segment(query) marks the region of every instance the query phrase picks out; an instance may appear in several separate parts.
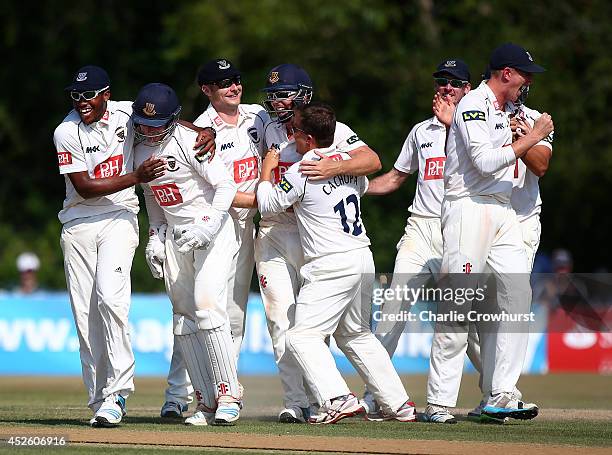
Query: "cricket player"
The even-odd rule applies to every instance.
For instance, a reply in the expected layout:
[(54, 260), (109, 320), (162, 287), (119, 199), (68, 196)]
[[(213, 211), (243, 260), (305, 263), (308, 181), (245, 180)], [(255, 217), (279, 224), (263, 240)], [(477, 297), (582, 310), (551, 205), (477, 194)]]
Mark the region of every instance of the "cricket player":
[(142, 141), (135, 147), (135, 163), (141, 163), (154, 156), (161, 158), (167, 163), (168, 173), (143, 185), (151, 232), (146, 256), (155, 277), (163, 276), (168, 294), (173, 306), (174, 335), (193, 385), (198, 405), (193, 416), (184, 420), (187, 425), (231, 424), (239, 418), (240, 394), (236, 370), (236, 362), (227, 311), (227, 280), (236, 246), (233, 225), (228, 212), (236, 192), (236, 186), (219, 157), (208, 160), (194, 155), (187, 147), (194, 139), (195, 133), (177, 124), (181, 107), (174, 90), (164, 84), (152, 83), (143, 87), (133, 105), (133, 121), (137, 140)]
[[(209, 61), (202, 66), (198, 74), (198, 86), (209, 101), (209, 106), (194, 122), (195, 126), (212, 128), (216, 131), (217, 153), (236, 183), (239, 192), (254, 192), (259, 176), (259, 170), (264, 148), (264, 125), (269, 118), (265, 110), (258, 104), (241, 104), (242, 88), (240, 71), (227, 59), (215, 59)], [(235, 208), (230, 209), (231, 220), (234, 226), (236, 252), (233, 258), (228, 279), (228, 310), (236, 354), (238, 358), (243, 337), (246, 317), (246, 308), (254, 266), (254, 246), (255, 226), (253, 220), (257, 208)], [(168, 387), (166, 391), (166, 400), (161, 411), (161, 417), (181, 417), (191, 399), (190, 395), (191, 389), (179, 349), (174, 349), (168, 376)]]
[[(445, 159), (446, 126), (438, 120), (435, 115), (411, 128), (392, 170), (372, 180), (366, 194), (375, 195), (385, 195), (397, 190), (406, 180), (410, 174), (418, 171), (416, 192), (412, 205), (407, 209), (412, 213), (408, 219), (404, 234), (397, 245), (398, 253), (396, 257), (391, 290), (406, 287), (418, 289), (432, 279), (436, 280), (439, 275), (443, 249), (440, 219), (441, 206), (444, 192), (443, 179), (444, 164)], [(435, 94), (436, 98), (442, 98), (449, 104), (455, 106), (471, 89), (469, 68), (465, 62), (456, 58), (450, 58), (442, 61), (433, 73)], [(405, 320), (393, 323), (379, 322), (376, 333), (391, 358), (392, 357), (405, 326)], [(381, 310), (383, 315), (400, 314), (401, 311), (409, 311), (410, 305), (417, 302), (403, 301), (389, 301), (384, 304)], [(440, 422), (455, 423), (453, 416), (442, 410), (427, 408), (426, 413), (427, 418)], [(369, 416), (374, 417), (381, 412), (371, 393), (367, 389), (363, 399)], [(472, 352), (468, 348), (468, 356)]]
[[(360, 197), (367, 189), (367, 178), (341, 174), (330, 179), (312, 180), (301, 173), (297, 163), (290, 166), (276, 187), (272, 183), (272, 172), (278, 165), (280, 154), (278, 150), (272, 149), (263, 162), (261, 180), (257, 190), (257, 202), (262, 215), (282, 212), (292, 206), (296, 217), (306, 264), (299, 270), (304, 283), (300, 289), (295, 308), (295, 324), (286, 332), (286, 346), (297, 361), (318, 401), (322, 405), (320, 414), (310, 417), (309, 423), (332, 424), (344, 418), (362, 413), (363, 407), (355, 395), (351, 393), (336, 366), (325, 340), (327, 336), (333, 335), (339, 348), (344, 352), (382, 406), (385, 420), (416, 421), (415, 405), (409, 399), (389, 357), (380, 343), (369, 329), (369, 320), (374, 269), (374, 264), (360, 210)], [(323, 155), (335, 160), (350, 160), (350, 155), (333, 145), (336, 122), (334, 110), (323, 104), (311, 104), (297, 108), (292, 125), (297, 152), (303, 155), (303, 160), (311, 160)]]
[(111, 101), (110, 80), (106, 71), (98, 66), (89, 65), (80, 68), (67, 88), (71, 98), (73, 109), (56, 129), (54, 135), (60, 174), (64, 175), (66, 186), (66, 197), (58, 216), (62, 226), (61, 240), (67, 286), (79, 341), (83, 379), (88, 395), (88, 405), (95, 414), (89, 424), (95, 427), (112, 427), (120, 423), (125, 413), (125, 400), (134, 389), (134, 358), (129, 338), (128, 317), (131, 295), (130, 271), (135, 250), (138, 244), (138, 200), (133, 187), (136, 183), (145, 183), (164, 174), (164, 162), (155, 158), (144, 161), (133, 172), (133, 133), (130, 123), (131, 103)]
[[(303, 423), (308, 419), (310, 403), (315, 398), (309, 399), (302, 374), (290, 353), (286, 350), (285, 333), (292, 323), (295, 309), (295, 300), (301, 284), (299, 270), (305, 264), (295, 215), (291, 210), (280, 213), (262, 213), (259, 232), (255, 244), (255, 258), (261, 293), (280, 377), (284, 392), (284, 407), (279, 414), (279, 421), (283, 423)], [(313, 95), (313, 85), (310, 77), (304, 69), (294, 64), (281, 64), (271, 69), (267, 75), (266, 86), (263, 90), (266, 94), (265, 107), (273, 119), (265, 125), (264, 141), (267, 148), (276, 148), (280, 154), (279, 166), (274, 170), (274, 183), (280, 182), (286, 170), (303, 157), (296, 150), (295, 132), (293, 126), (295, 108), (309, 104)], [(347, 125), (338, 122), (332, 144), (350, 155), (353, 159), (339, 162), (331, 160), (321, 153), (319, 161), (300, 161), (301, 171), (311, 179), (327, 178), (342, 174), (365, 175), (380, 170), (380, 159)]]
[[(552, 118), (546, 113), (537, 120), (529, 133), (513, 142), (508, 115), (504, 110), (505, 102), (517, 100), (523, 86), (532, 84), (533, 73), (544, 71), (522, 47), (508, 43), (494, 49), (490, 61), (492, 77), (463, 98), (455, 110), (446, 145), (445, 194), (442, 206), (442, 227), (444, 247), (441, 272), (449, 276), (453, 286), (474, 287), (477, 283), (469, 276), (491, 270), (498, 280), (497, 308), (509, 314), (525, 314), (529, 312), (531, 295), (526, 255), (516, 214), (510, 203), (516, 159), (523, 157), (533, 146), (549, 135), (553, 128)], [(511, 323), (501, 321), (495, 331), (480, 331), (483, 380), (483, 389), (491, 391), (482, 414), (497, 419), (513, 418), (522, 419), (533, 419), (539, 411), (536, 405), (523, 403), (513, 395), (523, 364), (528, 336)], [(432, 393), (440, 399), (436, 404), (428, 389), (428, 403), (444, 407), (454, 407), (461, 377), (455, 373), (462, 368), (467, 341), (457, 342), (461, 336), (467, 337), (467, 326), (460, 323), (446, 323), (444, 327), (446, 336), (434, 336), (431, 356), (437, 367), (430, 369), (430, 375), (439, 376), (434, 382), (445, 387)], [(472, 306), (469, 302), (455, 308), (466, 313)], [(436, 333), (441, 333), (437, 324)]]

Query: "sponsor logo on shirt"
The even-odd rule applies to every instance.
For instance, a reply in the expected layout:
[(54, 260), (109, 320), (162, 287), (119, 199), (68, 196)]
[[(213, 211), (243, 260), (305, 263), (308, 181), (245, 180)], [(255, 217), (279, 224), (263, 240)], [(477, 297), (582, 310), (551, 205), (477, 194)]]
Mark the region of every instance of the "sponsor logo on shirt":
[(100, 147), (101, 146), (98, 145), (94, 146), (86, 147), (85, 152), (88, 153), (93, 153), (98, 152), (100, 151)]
[(505, 127), (505, 124), (501, 123), (497, 123), (495, 126), (496, 131), (497, 130), (506, 128)]
[(421, 149), (428, 148), (432, 147), (433, 146), (433, 142), (424, 142), (426, 143), (422, 143), (420, 146)]
[(183, 199), (179, 189), (175, 183), (169, 183), (171, 184), (157, 185), (152, 185), (150, 186), (156, 200), (160, 206), (171, 206), (179, 204), (183, 202)]
[(279, 162), (279, 166), (273, 170), (273, 175), (274, 183), (279, 183), (281, 179), (284, 175), (285, 173), (293, 163), (289, 162)]
[(62, 152), (57, 152), (58, 162), (59, 166), (63, 166), (72, 164), (72, 156), (70, 152), (64, 151)]
[(434, 158), (427, 158), (425, 162), (424, 176), (424, 180), (432, 180), (443, 179), (444, 168), (445, 162), (446, 157), (438, 157)]
[(117, 155), (109, 158), (105, 161), (97, 165), (94, 169), (94, 178), (106, 178), (115, 176), (120, 175), (123, 165), (123, 155)]
[(217, 126), (221, 126), (223, 123), (223, 121), (218, 115), (213, 121)]
[(234, 146), (233, 142), (228, 142), (230, 143), (226, 143), (222, 144), (220, 150), (222, 151), (227, 150), (234, 147)]
[(281, 180), (278, 185), (285, 193), (289, 193), (293, 187), (293, 185), (283, 176)]
[(238, 161), (234, 161), (234, 179), (236, 183), (239, 183), (258, 178), (258, 162), (256, 157), (250, 157)]
[(482, 120), (482, 121), (486, 120), (485, 113), (481, 111), (476, 110), (472, 110), (470, 111), (466, 111), (462, 113), (462, 117), (465, 122), (475, 120)]

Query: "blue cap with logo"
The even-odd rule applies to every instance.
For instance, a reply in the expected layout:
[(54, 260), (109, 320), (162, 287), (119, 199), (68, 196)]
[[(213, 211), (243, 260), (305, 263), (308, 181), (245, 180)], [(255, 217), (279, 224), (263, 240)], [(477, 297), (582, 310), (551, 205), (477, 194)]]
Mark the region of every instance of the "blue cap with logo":
[(463, 81), (470, 81), (470, 74), (468, 66), (465, 62), (459, 59), (447, 59), (442, 62), (437, 66), (436, 70), (433, 74), (434, 77), (439, 77), (445, 74), (449, 74)]
[(198, 73), (198, 85), (201, 86), (208, 83), (214, 82), (241, 75), (240, 71), (234, 66), (230, 60), (220, 58), (218, 59), (214, 59), (207, 62), (201, 67)]
[(313, 85), (310, 77), (306, 71), (298, 65), (292, 64), (281, 64), (271, 69), (266, 80), (266, 87), (261, 90), (265, 92), (271, 92), (281, 90), (298, 90), (303, 88), (312, 90)]
[(151, 83), (144, 86), (139, 92), (132, 106), (133, 110), (133, 119), (134, 123), (155, 127), (165, 126), (170, 121), (178, 117), (181, 107), (179, 100), (174, 90), (166, 84), (160, 83)]
[(529, 73), (540, 73), (545, 71), (544, 68), (534, 63), (534, 61), (530, 53), (520, 46), (512, 43), (505, 43), (496, 48), (491, 54), (489, 66), (493, 70), (498, 70), (507, 67), (514, 68)]
[(92, 90), (98, 90), (110, 86), (110, 80), (106, 71), (100, 67), (93, 65), (88, 65), (79, 69), (74, 76), (71, 84), (64, 89), (67, 91), (75, 91), (82, 92)]

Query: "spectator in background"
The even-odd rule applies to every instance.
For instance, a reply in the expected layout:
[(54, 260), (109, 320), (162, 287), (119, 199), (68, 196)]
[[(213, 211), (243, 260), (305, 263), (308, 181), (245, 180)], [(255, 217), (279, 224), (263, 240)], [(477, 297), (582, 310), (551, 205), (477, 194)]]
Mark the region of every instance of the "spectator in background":
[(22, 252), (17, 258), (16, 264), (19, 272), (19, 285), (15, 292), (23, 294), (30, 294), (38, 290), (38, 284), (37, 273), (40, 266), (40, 261), (37, 255), (32, 252)]
[(552, 268), (554, 273), (559, 274), (565, 274), (573, 272), (573, 259), (571, 254), (568, 250), (564, 249), (555, 249), (552, 253)]

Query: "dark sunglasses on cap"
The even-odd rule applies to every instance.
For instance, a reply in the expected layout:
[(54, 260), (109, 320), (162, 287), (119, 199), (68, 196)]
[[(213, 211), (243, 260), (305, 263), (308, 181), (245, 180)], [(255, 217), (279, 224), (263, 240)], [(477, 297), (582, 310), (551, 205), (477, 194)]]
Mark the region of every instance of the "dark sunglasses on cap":
[(219, 88), (223, 88), (222, 89), (231, 87), (233, 84), (238, 85), (242, 84), (241, 83), (241, 77), (239, 76), (235, 76), (235, 77), (223, 79), (222, 80), (214, 81), (207, 83), (211, 85), (215, 85)]
[(78, 102), (81, 98), (86, 101), (92, 100), (96, 97), (101, 93), (109, 89), (109, 85), (105, 87), (98, 90), (90, 90), (81, 92), (75, 91), (70, 91), (70, 96), (73, 101)]
[(450, 83), (451, 86), (455, 88), (461, 88), (466, 85), (469, 81), (463, 81), (458, 79), (438, 78), (434, 78), (434, 82), (435, 81), (437, 85), (442, 87), (445, 86)]

